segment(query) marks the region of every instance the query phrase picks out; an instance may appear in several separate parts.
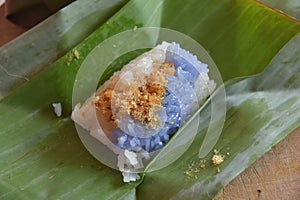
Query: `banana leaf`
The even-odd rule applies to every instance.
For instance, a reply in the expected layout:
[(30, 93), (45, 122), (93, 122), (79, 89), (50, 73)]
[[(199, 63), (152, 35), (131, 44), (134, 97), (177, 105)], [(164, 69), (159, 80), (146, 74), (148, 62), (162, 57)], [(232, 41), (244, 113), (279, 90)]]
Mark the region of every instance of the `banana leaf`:
[[(218, 191), (231, 181), (236, 176), (249, 166), (283, 138), (299, 126), (300, 122), (300, 45), (300, 33), (283, 48), (262, 73), (238, 82), (234, 81), (230, 81), (226, 84), (227, 104), (227, 116), (223, 131), (215, 147), (225, 155), (229, 153), (223, 164), (218, 167), (214, 166), (211, 161), (211, 154), (200, 160), (198, 154), (205, 132), (205, 130), (199, 133), (190, 148), (173, 164), (163, 169), (154, 172), (146, 173), (144, 181), (138, 188), (138, 199), (209, 199), (214, 197)], [(198, 166), (205, 160), (208, 162), (202, 167)], [(204, 108), (210, 110), (210, 105)], [(169, 191), (163, 194), (162, 191)]]
[(25, 33), (20, 37), (14, 40), (0, 49), (0, 99), (7, 95), (10, 92), (21, 84), (27, 81), (40, 71), (59, 58), (94, 31), (110, 17), (121, 7), (127, 2), (123, 0), (99, 0), (95, 1), (77, 1), (61, 10), (34, 28)]
[[(295, 37), (288, 45), (281, 49), (290, 39), (300, 32), (300, 24), (254, 1), (212, 0), (192, 0), (187, 4), (177, 0), (153, 1), (133, 0), (128, 3), (118, 12), (90, 36), (62, 57), (0, 101), (0, 199), (124, 199), (170, 199), (212, 198), (214, 194), (286, 135), (299, 125), (299, 54), (299, 36)], [(188, 35), (203, 45), (210, 53), (217, 65), (224, 80), (229, 80), (236, 77), (249, 76), (263, 71), (275, 55), (282, 49), (262, 74), (243, 80), (232, 80), (226, 83), (228, 112), (224, 129), (215, 148), (224, 153), (230, 153), (218, 168), (209, 164), (202, 170), (194, 169), (194, 163), (200, 162), (198, 155), (199, 147), (205, 136), (205, 127), (196, 137), (193, 143), (181, 158), (166, 168), (157, 171), (147, 172), (139, 182), (124, 184), (120, 173), (101, 164), (86, 151), (79, 139), (73, 122), (69, 118), (72, 107), (72, 90), (76, 74), (81, 64), (91, 50), (107, 38), (121, 31), (143, 26), (159, 26), (173, 29)], [(62, 102), (63, 113), (62, 117), (56, 117), (51, 103)], [(26, 57), (25, 53), (13, 61), (20, 65)], [(11, 44), (11, 55), (18, 51), (18, 44)], [(210, 107), (209, 102), (200, 113), (209, 113)], [(185, 171), (193, 169), (193, 176), (187, 176)], [(37, 40), (35, 45), (40, 46), (47, 45)], [(35, 70), (37, 65), (33, 64), (30, 70)], [(16, 74), (22, 75), (16, 66)], [(35, 63), (31, 58), (27, 63)], [(12, 77), (8, 72), (5, 77)], [(210, 153), (205, 159), (209, 161)], [(176, 134), (187, 134), (182, 131)], [(113, 71), (119, 67), (113, 66)]]
[(285, 13), (294, 18), (298, 20), (300, 20), (300, 1), (296, 0), (259, 0), (263, 3), (280, 11), (281, 12)]

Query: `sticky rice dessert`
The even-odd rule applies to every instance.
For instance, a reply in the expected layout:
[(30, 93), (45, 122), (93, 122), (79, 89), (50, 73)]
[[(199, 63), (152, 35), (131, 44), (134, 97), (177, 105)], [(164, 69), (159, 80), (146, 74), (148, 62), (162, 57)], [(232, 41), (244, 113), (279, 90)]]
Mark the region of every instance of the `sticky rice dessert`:
[[(92, 136), (99, 140), (104, 144), (118, 156), (118, 168), (122, 173), (124, 178), (124, 182), (134, 181), (140, 178), (137, 172), (145, 167), (142, 160), (149, 159), (167, 143), (176, 132), (193, 114), (205, 101), (214, 89), (216, 84), (208, 76), (208, 66), (196, 59), (198, 58), (185, 50), (180, 48), (179, 44), (163, 42), (162, 44), (143, 54), (130, 62), (117, 72), (96, 91), (83, 105), (77, 104), (72, 114), (72, 119), (78, 124), (90, 132)], [(94, 116), (90, 113), (96, 113)]]

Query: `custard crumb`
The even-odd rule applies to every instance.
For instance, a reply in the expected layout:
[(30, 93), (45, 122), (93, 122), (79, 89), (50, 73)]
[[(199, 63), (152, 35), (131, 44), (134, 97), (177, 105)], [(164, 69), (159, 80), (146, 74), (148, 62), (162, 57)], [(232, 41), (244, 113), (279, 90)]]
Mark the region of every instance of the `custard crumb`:
[(194, 175), (193, 171), (189, 169), (185, 171), (184, 174), (189, 177), (192, 178)]
[(197, 179), (198, 177), (199, 172), (205, 168), (206, 166), (206, 160), (204, 159), (199, 160), (198, 162), (192, 161), (189, 163), (188, 168), (184, 173), (188, 178), (190, 178)]
[(152, 120), (150, 112), (151, 107), (155, 105), (161, 105), (166, 90), (164, 86), (159, 84), (152, 83), (148, 83), (143, 87), (138, 87), (134, 92), (133, 98), (129, 103), (130, 114), (132, 118), (138, 120), (142, 122), (148, 123)]
[(206, 160), (204, 159), (202, 160), (200, 160), (198, 164), (199, 167), (201, 168), (205, 168), (206, 166)]
[(77, 59), (79, 59), (80, 55), (79, 51), (75, 49), (73, 52), (74, 57)]
[(68, 55), (64, 62), (68, 65), (71, 65), (69, 64), (73, 61), (74, 57), (75, 59), (79, 59), (80, 55), (79, 51), (75, 49), (74, 49), (70, 55)]
[(225, 155), (220, 154), (215, 148), (214, 153), (214, 154), (212, 158), (213, 165), (219, 165), (224, 161), (225, 157)]
[(69, 56), (65, 59), (65, 63), (68, 65), (72, 62), (73, 58), (73, 56)]
[[(125, 112), (133, 119), (141, 122), (148, 126), (149, 128), (156, 129), (158, 125), (161, 125), (161, 122), (156, 113), (156, 111), (161, 109), (162, 104), (166, 91), (167, 75), (173, 75), (175, 72), (175, 68), (173, 63), (169, 62), (156, 66), (154, 66), (154, 70), (148, 75), (141, 77), (141, 81), (132, 81), (129, 87), (125, 90), (118, 92), (121, 94), (114, 93), (117, 100), (117, 103), (113, 105), (118, 108), (118, 112), (120, 115), (112, 113), (112, 106), (111, 108), (113, 94), (115, 85), (118, 79), (111, 79), (112, 84), (97, 94), (93, 102), (98, 112), (97, 113), (104, 117), (108, 120), (112, 119), (116, 123)], [(124, 98), (127, 94), (128, 90), (132, 92), (130, 98)], [(120, 96), (122, 100), (120, 100)]]

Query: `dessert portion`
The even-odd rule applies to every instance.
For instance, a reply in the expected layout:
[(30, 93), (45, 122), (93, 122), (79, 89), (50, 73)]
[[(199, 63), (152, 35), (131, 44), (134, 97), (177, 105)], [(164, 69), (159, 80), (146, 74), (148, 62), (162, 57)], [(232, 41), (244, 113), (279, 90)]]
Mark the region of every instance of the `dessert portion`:
[(144, 168), (145, 161), (151, 159), (152, 156), (165, 145), (176, 132), (194, 113), (205, 101), (215, 88), (216, 84), (208, 76), (208, 66), (198, 60), (196, 56), (183, 49), (176, 43), (170, 43), (164, 42), (133, 60), (117, 72), (96, 91), (83, 105), (77, 104), (72, 114), (72, 119), (78, 124), (89, 131), (92, 136), (99, 140), (115, 153), (118, 158), (118, 169), (123, 172), (124, 182), (134, 181), (140, 178), (137, 173)]

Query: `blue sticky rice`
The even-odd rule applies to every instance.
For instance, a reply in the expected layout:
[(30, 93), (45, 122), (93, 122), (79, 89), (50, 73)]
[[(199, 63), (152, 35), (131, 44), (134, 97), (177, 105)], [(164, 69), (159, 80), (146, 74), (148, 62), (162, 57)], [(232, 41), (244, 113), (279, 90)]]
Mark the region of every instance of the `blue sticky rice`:
[(197, 100), (197, 96), (195, 92), (195, 84), (201, 72), (208, 73), (207, 65), (200, 62), (196, 56), (181, 48), (180, 48), (179, 44), (172, 42), (167, 48), (165, 62), (172, 62), (175, 68), (175, 72), (174, 76), (168, 76), (167, 79), (166, 92), (162, 104), (162, 106), (166, 113), (167, 117), (163, 127), (156, 135), (145, 138), (141, 138), (127, 134), (119, 129), (115, 129), (111, 139), (113, 143), (122, 149), (132, 151), (143, 149), (148, 152), (152, 152), (161, 149), (177, 131), (189, 118), (199, 106)]

